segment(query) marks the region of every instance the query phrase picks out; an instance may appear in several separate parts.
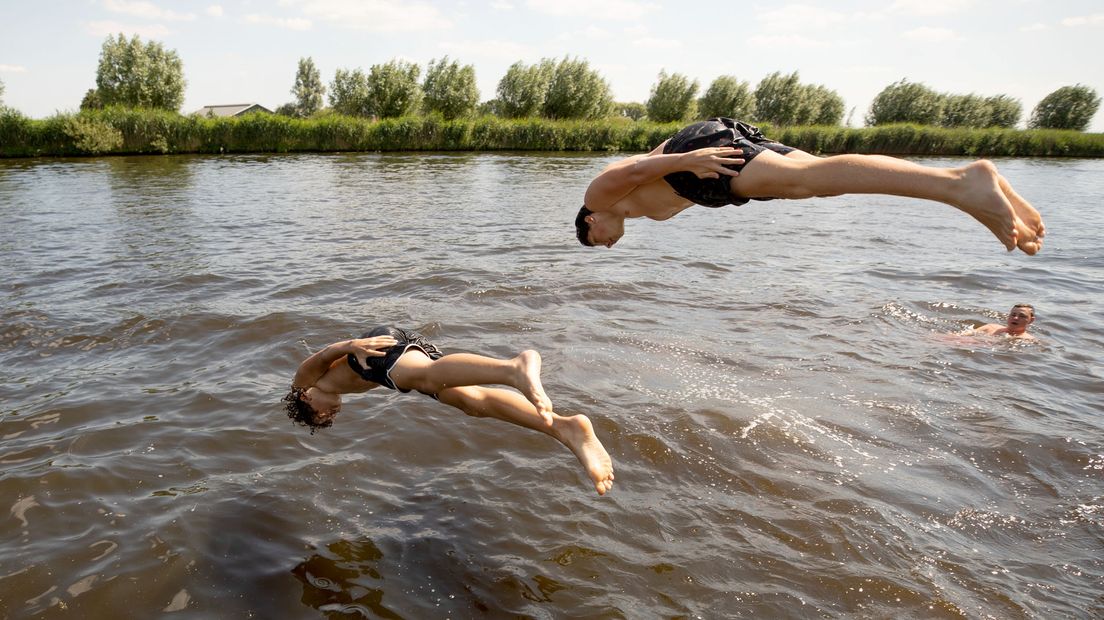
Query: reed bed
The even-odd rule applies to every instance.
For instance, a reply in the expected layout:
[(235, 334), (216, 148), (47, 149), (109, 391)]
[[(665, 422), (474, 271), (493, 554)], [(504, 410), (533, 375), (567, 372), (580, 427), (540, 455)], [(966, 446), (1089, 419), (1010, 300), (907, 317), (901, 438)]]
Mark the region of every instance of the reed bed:
[[(10, 110), (0, 111), (0, 157), (14, 157), (125, 154), (392, 151), (605, 151), (634, 152), (648, 151), (677, 131), (682, 123), (663, 124), (619, 118), (590, 121), (502, 118), (491, 116), (453, 120), (424, 116), (374, 120), (327, 114), (304, 120), (264, 113), (232, 118), (209, 118), (152, 110), (114, 108), (73, 114), (60, 114), (44, 119), (30, 119)], [(989, 157), (1104, 157), (1104, 134), (1053, 130), (974, 129), (905, 125), (853, 128), (835, 126), (773, 127), (761, 126), (771, 138), (816, 154), (852, 153)]]

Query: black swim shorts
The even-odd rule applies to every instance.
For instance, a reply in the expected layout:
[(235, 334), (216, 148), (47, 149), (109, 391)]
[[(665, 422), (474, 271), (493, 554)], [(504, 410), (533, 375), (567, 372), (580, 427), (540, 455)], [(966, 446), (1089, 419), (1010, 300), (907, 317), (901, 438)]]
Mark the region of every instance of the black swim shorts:
[[(730, 169), (739, 171), (760, 153), (767, 149), (785, 156), (796, 149), (766, 138), (757, 127), (728, 118), (712, 118), (706, 121), (695, 123), (681, 130), (666, 143), (664, 153), (682, 153), (709, 147), (734, 147), (743, 150), (744, 164), (725, 165)], [(680, 196), (700, 205), (714, 208), (729, 205), (744, 205), (749, 199), (732, 195), (730, 188), (730, 176), (724, 176), (714, 179), (702, 179), (692, 172), (682, 171), (666, 175), (664, 179)], [(771, 200), (765, 197), (754, 200)]]
[(350, 354), (346, 357), (348, 364), (359, 376), (368, 381), (403, 392), (409, 392), (409, 389), (399, 389), (389, 377), (390, 371), (408, 349), (415, 348), (420, 350), (433, 360), (441, 358), (444, 354), (419, 333), (390, 326), (378, 326), (360, 337), (367, 338), (379, 336), (391, 336), (396, 340), (397, 344), (385, 350), (385, 355), (381, 357), (366, 357), (368, 368), (362, 367), (354, 355)]

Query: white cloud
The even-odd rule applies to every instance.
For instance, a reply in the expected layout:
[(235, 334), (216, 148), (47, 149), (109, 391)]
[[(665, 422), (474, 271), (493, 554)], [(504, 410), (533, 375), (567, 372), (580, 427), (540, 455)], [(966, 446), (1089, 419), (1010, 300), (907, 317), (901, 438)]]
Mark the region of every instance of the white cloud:
[(20, 65), (16, 65), (0, 64), (0, 72), (21, 73), (26, 72), (26, 68)]
[(298, 7), (307, 17), (330, 22), (353, 29), (380, 32), (411, 31), (431, 30), (436, 31), (451, 28), (453, 24), (434, 7), (428, 4), (415, 2), (404, 4), (382, 0), (284, 0), (283, 4)]
[(223, 17), (224, 13), (223, 7), (219, 5), (211, 5), (206, 8), (205, 11), (206, 14), (213, 17)]
[(156, 38), (162, 38), (168, 36), (170, 32), (168, 28), (161, 24), (146, 24), (140, 25), (128, 24), (112, 21), (93, 21), (85, 24), (86, 31), (95, 36), (102, 37), (121, 33), (125, 35), (138, 35), (147, 39)]
[(179, 13), (159, 7), (150, 2), (139, 0), (103, 0), (104, 7), (109, 11), (147, 19), (171, 21), (187, 21), (196, 19), (193, 13)]
[(840, 67), (839, 70), (844, 73), (859, 74), (875, 74), (891, 72), (895, 70), (892, 66), (886, 65), (881, 65), (872, 64), (868, 65), (853, 65)]
[(946, 28), (920, 27), (903, 33), (904, 38), (916, 41), (929, 42), (940, 42), (954, 39), (956, 36), (954, 31)]
[(441, 42), (438, 47), (460, 58), (469, 58), (492, 59), (496, 60), (507, 59), (514, 61), (533, 57), (534, 51), (525, 45), (510, 41), (495, 40), (453, 42)]
[(612, 36), (609, 31), (596, 26), (591, 25), (582, 30), (571, 31), (562, 33), (555, 38), (560, 41), (570, 41), (579, 39), (596, 40), (608, 39)]
[(499, 0), (491, 2), (491, 8), (495, 10), (504, 11), (509, 11), (514, 9), (514, 6), (511, 2)]
[(527, 6), (537, 12), (560, 17), (576, 17), (590, 19), (599, 19), (629, 21), (635, 21), (658, 9), (658, 5), (652, 3), (638, 2), (631, 0), (608, 0), (597, 2), (590, 0), (528, 0)]
[(888, 8), (892, 12), (915, 16), (933, 16), (948, 15), (961, 12), (971, 7), (973, 0), (897, 0)]
[(311, 29), (312, 25), (310, 20), (298, 18), (280, 18), (264, 14), (250, 14), (243, 17), (247, 23), (259, 25), (270, 26), (292, 30), (303, 31)]
[(845, 22), (848, 17), (843, 13), (806, 5), (794, 4), (760, 13), (757, 17), (763, 24), (765, 31), (774, 32), (786, 32), (800, 30), (818, 30)]
[(1048, 30), (1049, 28), (1046, 24), (1040, 23), (1035, 23), (1030, 25), (1020, 27), (1019, 30), (1021, 32), (1034, 32)]
[(678, 48), (682, 46), (681, 40), (655, 37), (642, 37), (632, 41), (633, 46), (639, 48), (666, 50)]
[(824, 41), (797, 34), (787, 34), (783, 35), (756, 35), (749, 38), (748, 43), (754, 46), (775, 46), (793, 48), (812, 48), (821, 47), (825, 45)]
[(1092, 24), (1104, 23), (1104, 13), (1091, 14), (1093, 15), (1072, 17), (1061, 20), (1061, 25), (1069, 27), (1074, 27)]

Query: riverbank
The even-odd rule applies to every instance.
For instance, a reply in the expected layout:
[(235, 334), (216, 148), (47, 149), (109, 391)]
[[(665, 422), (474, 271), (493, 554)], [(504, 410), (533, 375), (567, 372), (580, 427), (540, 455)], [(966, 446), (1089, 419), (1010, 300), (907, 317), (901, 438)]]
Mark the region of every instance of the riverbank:
[[(647, 151), (680, 129), (681, 123), (662, 124), (619, 118), (590, 121), (560, 121), (536, 118), (506, 119), (490, 116), (449, 121), (433, 117), (408, 117), (375, 121), (336, 115), (298, 119), (264, 113), (235, 118), (206, 118), (153, 110), (107, 109), (33, 120), (11, 111), (0, 112), (0, 157), (75, 156), (126, 154), (377, 151)], [(860, 128), (815, 126), (775, 128), (763, 124), (764, 133), (784, 143), (818, 154), (852, 153), (984, 157), (1104, 157), (1104, 134), (1071, 131), (998, 129), (951, 129), (926, 126), (900, 125)]]

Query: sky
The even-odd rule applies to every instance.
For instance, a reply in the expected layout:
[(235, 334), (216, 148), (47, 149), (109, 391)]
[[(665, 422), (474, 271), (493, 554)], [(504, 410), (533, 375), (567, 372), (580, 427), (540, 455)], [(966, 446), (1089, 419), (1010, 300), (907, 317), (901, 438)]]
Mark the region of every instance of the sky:
[[(444, 56), (475, 67), (481, 100), (493, 99), (498, 82), (512, 63), (569, 57), (585, 60), (608, 81), (616, 101), (646, 102), (661, 70), (698, 80), (701, 94), (717, 76), (731, 75), (754, 86), (771, 72), (798, 72), (802, 83), (821, 84), (839, 93), (846, 103), (845, 123), (860, 127), (874, 97), (888, 85), (904, 78), (949, 94), (1010, 95), (1023, 103), (1022, 125), (1040, 99), (1061, 86), (1084, 84), (1104, 96), (1104, 4), (1098, 0), (854, 0), (791, 2), (772, 0), (491, 0), (485, 1), (385, 0), (0, 0), (0, 80), (5, 86), (2, 103), (36, 119), (77, 109), (85, 91), (94, 87), (97, 62), (105, 37), (118, 33), (158, 41), (181, 57), (187, 82), (182, 113), (215, 104), (258, 103), (270, 109), (291, 101), (298, 59), (311, 56), (328, 86), (337, 69), (364, 69), (399, 58), (422, 66)], [(1104, 132), (1103, 109), (1094, 118), (1089, 131)]]

